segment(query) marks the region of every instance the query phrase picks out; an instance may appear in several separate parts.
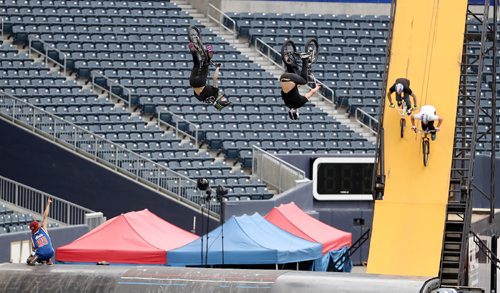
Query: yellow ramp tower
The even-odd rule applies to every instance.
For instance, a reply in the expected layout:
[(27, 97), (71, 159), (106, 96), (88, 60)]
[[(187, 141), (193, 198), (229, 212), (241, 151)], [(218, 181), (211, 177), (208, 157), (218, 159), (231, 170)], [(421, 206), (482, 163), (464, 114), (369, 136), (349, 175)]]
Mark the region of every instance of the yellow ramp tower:
[(411, 276), (437, 276), (439, 271), (446, 207), (448, 196), (454, 134), (463, 40), (466, 18), (467, 0), (397, 0), (388, 79), (388, 87), (399, 77), (408, 78), (411, 82), (410, 87), (417, 96), (418, 106), (430, 104), (436, 107), (438, 115), (444, 119), (436, 141), (431, 141), (428, 167), (424, 167), (422, 161), (421, 136), (411, 132), (409, 116), (404, 138), (400, 138), (400, 114), (386, 102), (384, 118), (384, 158), (386, 180), (383, 200), (376, 201), (367, 272), (372, 273)]

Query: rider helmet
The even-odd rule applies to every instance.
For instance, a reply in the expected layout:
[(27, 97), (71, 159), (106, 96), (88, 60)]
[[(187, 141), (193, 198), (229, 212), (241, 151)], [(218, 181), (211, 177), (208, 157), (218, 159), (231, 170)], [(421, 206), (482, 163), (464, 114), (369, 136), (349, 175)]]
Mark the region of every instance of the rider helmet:
[(395, 87), (397, 94), (401, 94), (403, 92), (404, 88), (403, 84), (399, 83), (398, 82), (395, 86)]

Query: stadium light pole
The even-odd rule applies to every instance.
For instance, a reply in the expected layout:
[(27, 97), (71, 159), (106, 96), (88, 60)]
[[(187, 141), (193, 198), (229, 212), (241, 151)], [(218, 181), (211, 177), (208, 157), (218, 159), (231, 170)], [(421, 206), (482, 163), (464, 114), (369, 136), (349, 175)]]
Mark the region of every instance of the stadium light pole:
[(207, 203), (207, 212), (206, 219), (207, 217), (206, 230), (206, 241), (205, 260), (205, 264), (203, 261), (203, 240), (204, 234), (203, 227), (204, 229), (203, 220), (203, 205), (202, 203), (201, 216), (201, 252), (200, 250), (201, 255), (201, 259), (200, 263), (208, 266), (208, 255), (209, 237), (208, 235), (209, 231), (210, 209), (210, 203), (212, 195), (212, 191), (210, 187), (209, 181), (205, 178), (198, 178), (197, 183), (197, 187), (201, 192), (205, 191), (205, 195), (202, 200)]
[(218, 200), (220, 204), (220, 213), (221, 233), (221, 240), (222, 260), (222, 265), (224, 265), (224, 222), (225, 224), (224, 198), (226, 198), (229, 191), (228, 189), (221, 185), (219, 185), (216, 190), (217, 201)]

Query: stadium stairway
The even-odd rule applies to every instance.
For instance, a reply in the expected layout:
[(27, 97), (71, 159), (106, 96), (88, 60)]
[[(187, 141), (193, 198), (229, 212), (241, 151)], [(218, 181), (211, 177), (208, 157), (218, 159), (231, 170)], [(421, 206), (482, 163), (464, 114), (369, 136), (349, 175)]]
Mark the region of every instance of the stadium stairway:
[[(242, 106), (243, 115), (230, 113), (224, 113), (223, 118), (236, 119), (235, 123), (228, 124), (237, 126), (248, 127), (244, 129), (238, 128), (238, 130), (246, 132), (244, 134), (249, 136), (242, 139), (233, 137), (233, 140), (230, 141), (226, 138), (221, 138), (213, 139), (214, 148), (221, 148), (221, 146), (216, 144), (217, 141), (222, 144), (223, 149), (226, 151), (226, 155), (232, 154), (233, 157), (241, 157), (242, 149), (251, 150), (251, 144), (256, 143), (268, 143), (269, 138), (264, 136), (269, 133), (271, 130), (273, 134), (280, 135), (278, 138), (272, 137), (274, 141), (269, 143), (270, 148), (276, 151), (285, 151), (282, 153), (289, 153), (289, 151), (297, 151), (300, 153), (305, 150), (314, 152), (315, 151), (351, 154), (357, 152), (365, 153), (372, 151), (372, 147), (369, 146), (369, 142), (365, 145), (366, 141), (357, 134), (347, 129), (334, 120), (325, 118), (325, 113), (320, 113), (316, 107), (312, 106), (307, 108), (305, 111), (309, 111), (310, 115), (305, 117), (304, 120), (310, 119), (312, 120), (299, 123), (289, 123), (283, 116), (287, 116), (285, 115), (277, 114), (275, 110), (280, 107), (280, 103), (277, 99), (273, 98), (273, 100), (276, 104), (272, 108), (269, 116), (263, 117), (260, 115), (252, 115), (257, 119), (259, 123), (241, 123), (241, 119), (246, 120), (248, 115), (244, 112), (249, 110), (247, 109), (251, 103), (255, 103), (255, 100), (248, 102), (246, 108)], [(21, 25), (18, 23), (16, 24), (18, 29), (25, 34), (30, 34), (42, 36), (51, 43), (53, 43), (67, 52), (68, 51), (78, 59), (76, 63), (80, 62), (80, 66), (87, 66), (90, 70), (94, 65), (90, 65), (97, 63), (94, 61), (90, 62), (81, 61), (83, 54), (89, 53), (88, 55), (84, 55), (83, 60), (88, 56), (93, 59), (100, 58), (102, 59), (100, 66), (105, 68), (112, 65), (110, 60), (116, 59), (111, 50), (109, 54), (102, 47), (102, 42), (97, 42), (104, 36), (99, 36), (99, 31), (98, 27), (95, 23), (90, 28), (95, 31), (95, 35), (91, 36), (96, 38), (95, 48), (91, 49), (84, 49), (87, 47), (92, 46), (94, 41), (89, 42), (78, 40), (73, 43), (74, 41), (61, 40), (63, 34), (54, 34), (52, 29), (61, 30), (65, 28), (59, 25), (62, 18), (56, 16), (49, 19), (51, 20), (52, 26), (46, 26), (45, 23), (48, 19), (46, 13), (52, 11), (63, 12), (67, 10), (66, 8), (55, 9), (52, 4), (43, 9), (35, 8), (16, 7), (18, 4), (11, 1), (7, 1), (12, 8), (8, 8), (8, 10), (4, 10), (4, 13), (13, 13), (9, 15), (16, 21), (21, 21)], [(70, 17), (70, 21), (74, 21), (74, 26), (69, 27), (70, 31), (75, 27), (81, 26), (81, 28), (88, 29), (84, 23), (82, 26), (82, 20), (86, 20), (85, 15), (95, 13), (91, 11), (92, 10), (76, 8), (81, 6), (78, 2), (72, 2), (70, 5), (76, 7), (72, 8), (76, 14), (80, 14), (84, 17)], [(182, 101), (175, 98), (176, 92), (173, 98), (176, 103), (180, 102), (179, 104), (173, 105), (177, 112), (178, 113), (185, 114), (190, 111), (200, 108), (202, 112), (204, 106), (187, 108), (181, 107), (185, 105), (185, 101), (183, 99), (190, 99), (189, 95), (185, 89), (183, 89), (182, 97)], [(234, 54), (227, 58), (236, 58), (233, 64), (239, 64), (245, 66), (251, 66), (257, 76), (262, 79), (268, 80), (267, 73), (265, 77), (261, 71), (261, 69), (253, 69), (256, 64), (249, 62), (247, 57), (242, 63), (238, 55)], [(182, 22), (181, 28), (185, 29), (185, 22), (194, 20), (185, 17), (185, 12), (181, 11), (178, 7), (175, 7), (168, 11), (178, 16), (177, 21)], [(178, 58), (182, 58), (182, 62), (186, 64), (185, 48), (175, 47), (180, 45), (174, 44), (169, 50), (174, 50), (174, 52), (185, 52), (179, 55)], [(238, 181), (241, 185), (241, 181), (252, 181), (243, 175), (239, 176), (238, 174), (228, 174), (232, 177), (244, 177), (242, 178), (238, 178)], [(113, 20), (113, 19), (106, 17), (100, 17), (99, 21), (107, 22), (112, 21), (123, 21), (122, 18)], [(162, 9), (155, 20), (161, 22), (166, 17), (161, 13), (166, 13)], [(270, 194), (264, 190), (264, 194), (261, 186), (258, 186), (257, 193), (265, 197)], [(125, 13), (137, 12), (140, 10), (125, 8), (123, 9), (117, 10)], [(259, 103), (266, 105), (272, 100), (267, 97), (264, 102), (262, 92)], [(34, 25), (32, 26), (23, 26), (22, 24), (26, 19), (31, 19)], [(213, 121), (216, 119), (220, 119), (221, 115), (212, 115), (204, 115)], [(266, 106), (261, 105), (257, 107), (252, 110), (262, 111)], [(99, 7), (105, 4), (109, 3), (97, 2), (91, 2)], [(157, 5), (158, 3), (143, 1), (145, 5)], [(187, 115), (191, 118), (196, 119), (202, 116), (198, 115)], [(182, 169), (181, 166), (170, 166), (167, 162), (167, 167), (172, 168), (177, 168)], [(21, 20), (20, 15), (25, 15), (22, 13), (29, 14), (33, 14), (33, 16), (24, 16)], [(119, 42), (115, 40), (113, 46), (120, 46)], [(294, 137), (298, 130), (302, 137)], [(218, 128), (214, 128), (210, 132), (219, 132)], [(274, 86), (268, 87), (269, 90), (277, 90)], [(205, 123), (204, 126), (212, 126), (213, 123)], [(180, 46), (185, 46), (185, 41), (180, 40), (178, 41), (184, 45)], [(96, 13), (101, 13), (101, 9), (95, 9)], [(180, 79), (176, 81), (184, 83), (185, 79)], [(148, 22), (149, 18), (140, 18), (141, 21), (147, 20)], [(113, 27), (116, 29), (120, 28), (123, 29), (121, 22), (119, 27)], [(154, 13), (154, 10), (148, 9), (148, 13)], [(134, 21), (129, 16), (124, 19)], [(116, 51), (121, 52), (123, 48), (117, 48)], [(172, 77), (162, 80), (165, 81), (172, 80)], [(220, 44), (220, 41), (218, 41), (221, 47), (225, 47), (224, 43)], [(209, 36), (212, 40), (219, 37)], [(41, 30), (49, 30), (44, 33), (40, 33)], [(143, 68), (152, 68), (145, 64)], [(148, 89), (149, 87), (142, 86), (141, 89)], [(252, 88), (250, 88), (248, 94), (252, 94)], [(226, 169), (231, 167), (220, 166), (221, 168)], [(166, 5), (172, 6), (167, 2), (161, 4)], [(179, 32), (175, 29), (175, 34), (170, 36), (174, 36)], [(124, 37), (124, 34), (120, 34), (116, 36)], [(153, 34), (149, 37), (157, 36), (159, 34)], [(224, 82), (232, 82), (232, 80), (224, 80)], [(193, 174), (196, 176), (204, 176), (201, 174)], [(131, 25), (131, 29), (136, 29), (136, 27)], [(316, 119), (317, 116), (318, 120), (313, 122), (312, 119)], [(113, 7), (108, 9), (116, 10), (117, 9)], [(256, 79), (255, 82), (260, 82), (260, 79)], [(297, 128), (288, 128), (290, 125)], [(36, 3), (39, 6), (44, 3)], [(115, 74), (119, 74), (119, 70), (116, 71)], [(168, 103), (172, 103), (172, 100), (168, 100)], [(227, 123), (221, 123), (223, 127)], [(245, 151), (245, 155), (248, 155), (248, 151)], [(195, 164), (192, 168), (198, 168)], [(108, 25), (103, 27), (109, 29)], [(166, 89), (171, 90), (167, 85)], [(304, 141), (297, 141), (298, 138)], [(137, 5), (144, 4), (138, 2)], [(97, 46), (99, 46), (99, 51), (97, 51)], [(143, 45), (139, 47), (143, 50)], [(87, 52), (84, 50), (89, 50), (92, 52)], [(242, 71), (238, 73), (246, 73), (240, 69)], [(242, 97), (240, 102), (244, 102)], [(254, 140), (254, 138), (258, 138), (260, 140)], [(256, 133), (260, 136), (255, 137)], [(186, 175), (190, 176), (189, 171)], [(108, 4), (116, 5), (118, 4), (112, 4), (111, 2)], [(173, 17), (167, 17), (169, 20)], [(39, 23), (35, 21), (44, 21)], [(83, 49), (77, 46), (83, 46)], [(90, 20), (95, 21), (92, 17)], [(178, 22), (176, 26), (180, 26)], [(148, 29), (147, 25), (144, 29)], [(151, 45), (150, 41), (147, 45)], [(253, 118), (251, 114), (249, 118)], [(258, 129), (254, 129), (255, 125)], [(265, 135), (261, 137), (261, 133)], [(155, 87), (154, 90), (159, 89)], [(228, 175), (226, 172), (224, 176)], [(120, 3), (121, 6), (124, 3)], [(125, 52), (129, 52), (126, 49)], [(244, 198), (248, 198), (246, 195)], [(140, 77), (138, 80), (141, 81)], [(113, 67), (115, 63), (113, 62)], [(181, 73), (185, 71), (184, 69)], [(262, 184), (257, 182), (260, 185)]]
[[(241, 170), (234, 170), (219, 159), (213, 157), (205, 150), (198, 149), (187, 139), (176, 137), (175, 132), (170, 129), (160, 129), (154, 124), (149, 126), (147, 119), (143, 119), (138, 111), (129, 112), (122, 102), (116, 100), (112, 101), (104, 94), (98, 90), (93, 91), (85, 81), (76, 79), (74, 74), (64, 77), (56, 66), (47, 68), (43, 65), (43, 57), (33, 55), (28, 56), (26, 50), (17, 48), (11, 45), (9, 40), (4, 40), (1, 50), (2, 56), (0, 61), (15, 60), (17, 68), (11, 72), (11, 76), (3, 80), (0, 89), (7, 89), (13, 94), (24, 92), (26, 96), (19, 96), (24, 100), (81, 126), (94, 133), (112, 140), (149, 159), (155, 159), (164, 166), (191, 178), (204, 177), (208, 178), (214, 185), (221, 184), (230, 189), (229, 198), (235, 200), (244, 200), (270, 198), (272, 194), (266, 187), (264, 183), (245, 175)], [(36, 97), (43, 92), (32, 92), (35, 85), (30, 81), (36, 81), (43, 84), (50, 83), (49, 90), (56, 89), (58, 85), (64, 85), (63, 91), (58, 90), (60, 94), (69, 96), (50, 96), (51, 91), (44, 92), (49, 96), (43, 97)], [(154, 157), (160, 150), (169, 151), (177, 157)], [(179, 156), (180, 153), (191, 155), (186, 162), (182, 162), (186, 155)], [(91, 117), (101, 117), (92, 124)], [(214, 171), (202, 172), (198, 169), (210, 169)]]
[[(177, 0), (172, 2), (174, 2), (191, 16), (229, 43), (240, 52), (248, 57), (272, 75), (277, 81), (283, 72), (283, 67), (278, 66), (262, 55), (251, 41), (252, 40), (242, 37), (238, 37), (235, 32), (232, 32), (223, 28), (220, 23), (213, 21), (220, 16), (220, 12), (212, 8), (209, 9), (208, 15), (202, 13), (191, 5), (187, 0)], [(320, 93), (316, 93), (310, 100), (313, 104), (332, 117), (343, 125), (359, 134), (373, 144), (376, 140), (375, 132), (370, 129), (359, 122), (354, 116), (350, 116), (345, 107), (338, 107), (332, 104), (329, 100), (325, 101), (324, 97)], [(303, 94), (309, 90), (309, 87), (302, 87), (300, 90)]]

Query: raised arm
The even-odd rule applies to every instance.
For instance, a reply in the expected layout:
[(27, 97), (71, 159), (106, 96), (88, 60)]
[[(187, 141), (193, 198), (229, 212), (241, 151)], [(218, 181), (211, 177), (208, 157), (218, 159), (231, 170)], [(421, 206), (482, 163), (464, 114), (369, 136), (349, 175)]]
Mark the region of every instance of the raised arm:
[(443, 121), (443, 120), (440, 116), (438, 119), (438, 123), (436, 127), (436, 130), (439, 130), (440, 127)]
[(415, 131), (416, 131), (416, 128), (414, 115), (412, 115), (411, 118), (412, 129)]
[(304, 95), (305, 97), (305, 98), (309, 100), (321, 87), (321, 85), (317, 83), (315, 87), (316, 88), (311, 89), (309, 92)]
[(412, 92), (413, 93), (409, 95), (413, 98), (413, 105), (415, 106), (413, 106), (416, 110), (417, 106), (417, 102), (416, 95)]
[(387, 93), (387, 97), (389, 101), (391, 107), (394, 107), (391, 95), (391, 91), (388, 91)]
[(221, 65), (217, 63), (216, 68), (213, 75), (213, 84), (212, 82), (213, 87), (218, 88), (218, 82), (219, 70)]
[(52, 199), (50, 197), (47, 199), (47, 203), (44, 211), (42, 223), (42, 227), (46, 232), (47, 228), (47, 225), (48, 217), (50, 209), (50, 206), (52, 202)]

